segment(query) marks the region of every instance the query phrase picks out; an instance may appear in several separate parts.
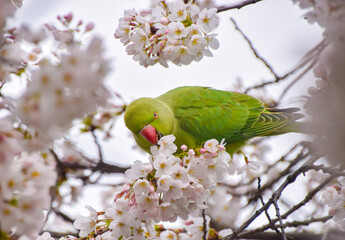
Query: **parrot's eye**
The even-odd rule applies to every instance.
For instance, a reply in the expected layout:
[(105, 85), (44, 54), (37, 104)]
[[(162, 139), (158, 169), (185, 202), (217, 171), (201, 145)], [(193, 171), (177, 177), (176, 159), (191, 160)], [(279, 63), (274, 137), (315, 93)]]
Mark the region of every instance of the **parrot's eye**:
[(155, 112), (154, 113), (154, 117), (155, 119), (158, 118), (158, 114)]

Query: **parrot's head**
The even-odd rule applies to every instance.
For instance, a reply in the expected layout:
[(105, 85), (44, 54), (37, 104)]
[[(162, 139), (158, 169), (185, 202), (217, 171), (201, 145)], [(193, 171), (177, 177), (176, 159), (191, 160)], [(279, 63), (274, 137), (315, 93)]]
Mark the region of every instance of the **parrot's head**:
[(160, 101), (156, 99), (150, 98), (141, 98), (134, 101), (127, 106), (124, 116), (124, 120), (127, 127), (134, 135), (135, 139), (139, 146), (143, 148), (145, 151), (149, 152), (152, 145), (156, 145), (161, 136), (172, 134), (174, 126), (174, 117), (169, 107)]

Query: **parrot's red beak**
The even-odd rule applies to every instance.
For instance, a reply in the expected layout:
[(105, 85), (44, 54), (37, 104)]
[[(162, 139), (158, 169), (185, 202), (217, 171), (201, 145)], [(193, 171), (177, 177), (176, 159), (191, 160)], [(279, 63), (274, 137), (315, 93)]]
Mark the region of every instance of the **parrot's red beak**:
[(156, 130), (153, 126), (149, 125), (146, 125), (140, 132), (140, 134), (148, 141), (153, 145), (156, 145), (159, 139), (158, 138), (158, 134)]

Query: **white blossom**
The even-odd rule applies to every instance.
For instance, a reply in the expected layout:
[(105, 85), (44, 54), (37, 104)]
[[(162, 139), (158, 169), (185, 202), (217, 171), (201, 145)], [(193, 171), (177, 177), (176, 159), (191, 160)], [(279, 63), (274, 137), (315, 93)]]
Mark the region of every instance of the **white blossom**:
[(170, 21), (181, 21), (185, 20), (187, 16), (186, 5), (182, 0), (176, 0), (178, 1), (169, 2), (168, 5), (170, 12), (170, 13), (168, 17)]
[(334, 185), (326, 188), (323, 192), (322, 196), (326, 205), (329, 207), (329, 213), (332, 217), (333, 215), (333, 220), (335, 221), (342, 231), (345, 231), (345, 190), (343, 185)]
[(74, 222), (74, 227), (80, 230), (79, 235), (81, 237), (85, 237), (91, 232), (96, 230), (96, 226), (98, 218), (98, 215), (96, 211), (92, 207), (88, 206), (85, 207), (90, 211), (90, 215), (89, 217), (79, 216)]
[(218, 25), (218, 20), (216, 17), (217, 9), (215, 8), (208, 9), (204, 8), (200, 13), (199, 15), (199, 19), (197, 21), (197, 25), (202, 28), (203, 31), (207, 33), (209, 33), (215, 29)]
[(163, 240), (177, 240), (177, 237), (175, 233), (169, 230), (165, 230), (167, 231), (163, 231), (160, 235), (160, 238)]
[(133, 55), (133, 59), (145, 67), (159, 63), (165, 67), (168, 67), (168, 62), (172, 62), (177, 65), (187, 65), (194, 61), (200, 61), (203, 56), (213, 56), (209, 48), (217, 49), (219, 44), (211, 33), (218, 25), (218, 19), (216, 15), (216, 8), (206, 9), (210, 7), (209, 3), (199, 2), (204, 8), (201, 12), (199, 6), (193, 3), (185, 3), (181, 0), (174, 0), (172, 1), (154, 1), (151, 12), (145, 14), (145, 18), (132, 9), (130, 14), (125, 12), (125, 16), (119, 20), (118, 28), (115, 31), (114, 37), (120, 40), (126, 47), (126, 51), (129, 55)]

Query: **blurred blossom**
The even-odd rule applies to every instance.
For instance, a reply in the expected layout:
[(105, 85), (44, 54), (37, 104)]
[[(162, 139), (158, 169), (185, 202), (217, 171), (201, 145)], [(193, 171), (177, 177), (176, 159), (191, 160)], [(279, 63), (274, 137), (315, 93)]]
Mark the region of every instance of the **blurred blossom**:
[(311, 118), (311, 124), (312, 130), (316, 135), (314, 142), (314, 148), (318, 155), (326, 156), (328, 161), (334, 166), (343, 169), (345, 168), (345, 164), (343, 160), (344, 153), (345, 131), (345, 122), (342, 120), (345, 119), (345, 109), (344, 111), (345, 97), (344, 93), (345, 89), (345, 82), (342, 80), (345, 73), (343, 65), (345, 64), (345, 45), (340, 44), (336, 44), (328, 48), (322, 56), (320, 65), (315, 68), (314, 73), (316, 78), (315, 87), (311, 87), (308, 92), (311, 95), (305, 105), (306, 110), (309, 114)]
[[(0, 163), (1, 174), (0, 183), (0, 219), (7, 219), (1, 222), (2, 231), (9, 233), (14, 233), (20, 235), (25, 235), (31, 237), (35, 236), (42, 226), (44, 222), (44, 216), (43, 211), (49, 207), (50, 201), (50, 187), (54, 185), (56, 180), (55, 161), (47, 154), (21, 152), (20, 154), (12, 153), (18, 156), (7, 163)], [(3, 150), (0, 143), (0, 153)], [(8, 151), (12, 149), (5, 149)], [(2, 139), (6, 141), (7, 139)]]
[(17, 5), (18, 7), (22, 5), (20, 4), (18, 3), (22, 2), (18, 0), (15, 1), (9, 0), (0, 0), (0, 33), (1, 35), (1, 30), (5, 27), (6, 23), (6, 18), (13, 16), (14, 13), (17, 8), (16, 9), (16, 3), (17, 3), (20, 5)]
[(305, 8), (309, 10), (305, 16), (307, 20), (311, 23), (317, 22), (324, 30), (324, 35), (328, 42), (340, 41), (344, 41), (345, 34), (345, 30), (344, 26), (345, 24), (345, 1), (341, 0), (292, 0), (293, 2), (298, 3), (301, 8), (305, 10)]
[[(240, 203), (240, 199), (232, 196), (228, 194), (226, 187), (222, 186), (218, 186), (213, 190), (212, 190), (210, 195), (207, 199), (207, 203), (208, 209), (207, 207), (206, 213), (220, 225), (230, 227), (234, 227), (237, 219), (238, 219), (240, 212), (243, 207)], [(222, 199), (222, 201), (218, 200)]]
[(64, 130), (68, 129), (74, 119), (83, 117), (87, 113), (95, 111), (100, 106), (104, 106), (111, 95), (104, 84), (104, 79), (109, 70), (109, 62), (103, 56), (103, 52), (102, 41), (98, 38), (93, 38), (89, 44), (84, 48), (79, 47), (78, 45), (70, 46), (70, 53), (61, 55), (61, 62), (57, 65), (50, 63), (42, 64), (40, 68), (32, 73), (32, 79), (23, 95), (17, 100), (14, 113), (22, 122), (34, 131), (33, 135), (38, 135), (39, 139), (42, 139), (42, 146), (47, 145), (52, 143), (52, 141), (62, 136)]
[(315, 151), (321, 155), (326, 155), (329, 162), (334, 166), (340, 166), (343, 170), (345, 166), (343, 159), (344, 154), (345, 128), (344, 122), (345, 116), (344, 103), (345, 105), (345, 83), (344, 79), (345, 71), (344, 67), (345, 61), (345, 44), (344, 40), (345, 34), (345, 1), (341, 0), (293, 0), (294, 2), (299, 3), (300, 7), (308, 10), (306, 17), (310, 22), (317, 22), (320, 26), (324, 28), (324, 36), (328, 45), (319, 58), (319, 65), (314, 68), (314, 74), (316, 79), (314, 87), (309, 88), (308, 93), (311, 95), (305, 105), (306, 111), (311, 115), (312, 130), (317, 136), (314, 142)]
[(345, 232), (345, 190), (344, 186), (340, 184), (335, 184), (337, 185), (330, 186), (325, 189), (324, 189), (322, 197), (323, 197), (324, 202), (329, 208), (329, 214), (334, 217), (333, 218), (333, 219), (343, 232), (344, 230)]

